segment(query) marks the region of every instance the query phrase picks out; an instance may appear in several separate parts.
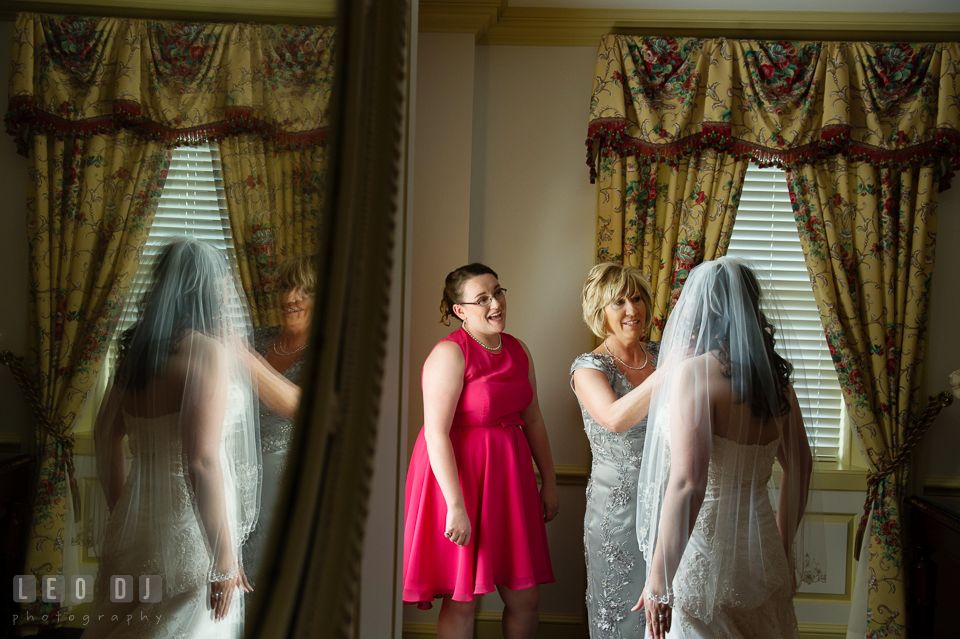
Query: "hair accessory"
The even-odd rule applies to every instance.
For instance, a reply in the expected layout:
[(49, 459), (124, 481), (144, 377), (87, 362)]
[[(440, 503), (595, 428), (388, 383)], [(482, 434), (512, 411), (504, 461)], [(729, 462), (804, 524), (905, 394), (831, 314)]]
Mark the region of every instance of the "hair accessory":
[(643, 364), (639, 367), (633, 367), (629, 365), (610, 351), (606, 344), (606, 340), (604, 340), (603, 344), (606, 351), (611, 356), (627, 368), (633, 370), (640, 370), (644, 369), (647, 365), (649, 361), (649, 354), (641, 344), (641, 349), (645, 352), (645, 360)]
[(488, 351), (494, 352), (498, 350), (502, 347), (502, 336), (498, 334), (499, 340), (498, 346), (493, 348), (489, 347), (484, 344), (471, 333), (464, 324), (462, 327), (465, 332), (472, 338), (482, 347)]

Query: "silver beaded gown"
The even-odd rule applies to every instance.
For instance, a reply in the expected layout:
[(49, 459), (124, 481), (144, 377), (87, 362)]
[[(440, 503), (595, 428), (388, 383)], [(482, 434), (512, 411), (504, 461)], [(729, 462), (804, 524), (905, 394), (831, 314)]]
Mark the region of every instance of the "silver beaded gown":
[[(644, 637), (645, 615), (630, 612), (642, 593), (646, 570), (636, 535), (637, 484), (641, 463), (647, 423), (646, 417), (624, 433), (616, 434), (600, 426), (580, 404), (581, 412), (592, 455), (591, 475), (586, 488), (586, 511), (584, 523), (584, 543), (587, 574), (586, 603), (591, 639), (622, 639)], [(605, 354), (586, 353), (576, 358), (571, 367), (571, 373), (580, 368), (594, 369), (604, 373), (618, 400), (634, 388), (617, 367), (612, 357)], [(650, 355), (650, 365), (656, 368), (659, 351), (659, 342), (648, 342), (643, 345)]]
[[(245, 574), (251, 582), (255, 582), (260, 570), (267, 537), (273, 518), (293, 433), (293, 420), (279, 415), (259, 400), (259, 411), (262, 463), (263, 467), (261, 493), (261, 507), (258, 522), (243, 547), (243, 562)], [(281, 328), (274, 326), (254, 328), (254, 346), (258, 353), (265, 356), (272, 346), (275, 338), (279, 335)], [(299, 387), (301, 383), (303, 358), (301, 357), (283, 373), (284, 377)]]

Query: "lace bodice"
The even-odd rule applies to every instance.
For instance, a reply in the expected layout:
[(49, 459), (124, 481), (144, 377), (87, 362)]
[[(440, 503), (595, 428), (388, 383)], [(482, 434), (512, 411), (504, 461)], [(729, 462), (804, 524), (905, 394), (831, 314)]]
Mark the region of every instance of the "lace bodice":
[[(744, 445), (714, 434), (705, 497), (694, 527), (694, 532), (684, 553), (673, 584), (676, 603), (694, 617), (709, 620), (718, 608), (752, 609), (760, 605), (774, 591), (789, 585), (789, 572), (768, 490), (779, 439), (764, 445)], [(751, 548), (742, 532), (752, 529), (760, 531), (758, 545)], [(711, 600), (711, 576), (718, 577), (714, 596)], [(723, 481), (732, 477), (736, 483)]]
[[(292, 439), (293, 429), (293, 420), (278, 414), (260, 401), (259, 406), (261, 449), (266, 454), (288, 450)], [(258, 353), (265, 356), (273, 345), (275, 338), (279, 335), (281, 328), (277, 326), (258, 327), (254, 331), (254, 346)], [(301, 386), (303, 358), (299, 357), (282, 375), (296, 386)]]

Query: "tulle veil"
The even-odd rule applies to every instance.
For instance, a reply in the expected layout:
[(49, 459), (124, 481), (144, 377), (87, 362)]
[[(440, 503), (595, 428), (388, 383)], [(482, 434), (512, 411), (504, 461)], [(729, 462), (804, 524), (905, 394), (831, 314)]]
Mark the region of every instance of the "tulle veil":
[[(110, 511), (95, 542), (100, 561), (97, 588), (99, 598), (110, 574), (163, 576), (163, 599), (169, 602), (237, 572), (243, 542), (256, 524), (260, 503), (260, 454), (255, 382), (246, 356), (252, 326), (235, 269), (226, 254), (197, 239), (176, 239), (162, 249), (140, 297), (127, 303), (124, 312), (131, 314), (132, 326), (116, 336), (118, 359), (94, 427), (97, 475)], [(180, 610), (170, 616), (182, 616), (172, 630), (197, 628), (190, 615), (209, 615), (205, 610)], [(124, 435), (129, 441), (129, 458), (124, 448)]]
[[(718, 607), (754, 608), (778, 589), (803, 582), (809, 555), (823, 557), (823, 527), (800, 526), (803, 513), (817, 507), (811, 502), (818, 486), (811, 460), (817, 458), (805, 434), (798, 404), (790, 385), (791, 365), (771, 348), (778, 325), (775, 301), (745, 260), (724, 257), (693, 268), (664, 330), (658, 367), (658, 385), (653, 395), (638, 486), (637, 536), (647, 563), (647, 598), (676, 606), (709, 623)], [(773, 450), (783, 471), (776, 489), (771, 478)], [(763, 500), (773, 507), (782, 537), (769, 534), (771, 515)], [(688, 550), (692, 535), (699, 535), (704, 543)], [(761, 297), (767, 310), (759, 312)]]

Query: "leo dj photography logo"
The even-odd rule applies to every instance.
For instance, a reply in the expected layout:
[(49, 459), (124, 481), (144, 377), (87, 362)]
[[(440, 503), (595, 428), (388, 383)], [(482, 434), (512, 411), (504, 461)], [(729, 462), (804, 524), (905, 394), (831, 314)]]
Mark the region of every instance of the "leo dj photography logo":
[[(65, 603), (75, 605), (93, 601), (94, 577), (89, 575), (75, 575), (68, 579), (61, 575), (48, 575), (40, 578), (40, 601), (47, 603)], [(150, 603), (157, 603), (161, 601), (162, 591), (162, 578), (158, 575), (139, 575), (139, 589), (134, 589), (134, 578), (129, 575), (116, 575), (108, 579), (109, 597), (110, 601), (116, 603), (132, 603), (136, 590), (139, 602)], [(33, 575), (16, 575), (13, 581), (13, 600), (19, 604), (34, 603), (37, 599), (37, 578)], [(74, 614), (57, 612), (53, 615), (35, 616), (29, 612), (25, 612), (23, 617), (19, 614), (13, 615), (13, 624), (22, 623), (55, 621), (59, 623), (66, 621), (74, 622)], [(125, 621), (128, 626), (132, 621), (153, 623), (153, 618), (141, 612), (138, 620), (134, 615), (127, 614), (123, 620), (117, 615), (112, 615), (111, 621)], [(92, 621), (91, 615), (85, 615), (79, 620), (85, 627)], [(157, 625), (162, 618), (158, 615), (154, 615)], [(106, 615), (95, 615), (99, 620)]]
[[(74, 575), (69, 578), (69, 589), (67, 585), (68, 579), (61, 575), (50, 575), (41, 577), (40, 600), (46, 603), (66, 603), (74, 605), (93, 601), (94, 577), (89, 575)], [(110, 577), (108, 584), (110, 601), (116, 603), (125, 603), (132, 602), (136, 593), (140, 602), (149, 603), (161, 602), (162, 590), (162, 578), (158, 575), (139, 575), (139, 588), (134, 588), (134, 577), (129, 575), (115, 575)], [(37, 578), (33, 575), (16, 575), (13, 581), (13, 598), (16, 603), (34, 603), (37, 599)]]

